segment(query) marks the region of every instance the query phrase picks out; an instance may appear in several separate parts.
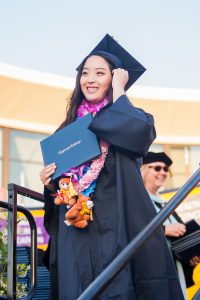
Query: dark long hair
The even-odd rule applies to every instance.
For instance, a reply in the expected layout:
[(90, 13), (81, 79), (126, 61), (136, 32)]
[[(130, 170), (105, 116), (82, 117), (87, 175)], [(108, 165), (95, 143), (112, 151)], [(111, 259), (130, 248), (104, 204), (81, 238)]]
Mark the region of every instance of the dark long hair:
[[(76, 78), (76, 82), (75, 87), (69, 100), (68, 101), (66, 109), (66, 117), (57, 130), (58, 130), (64, 127), (68, 124), (69, 124), (75, 120), (77, 116), (77, 111), (78, 107), (83, 99), (84, 99), (84, 96), (82, 92), (80, 84), (80, 80), (82, 73), (83, 68), (87, 59), (95, 54), (90, 54), (85, 58), (81, 64), (78, 69), (78, 72)], [(100, 54), (97, 55), (102, 57), (108, 62), (111, 73), (112, 71), (115, 67), (112, 61), (110, 60), (102, 54), (98, 55)], [(112, 89), (112, 85), (109, 90), (108, 95), (112, 102), (113, 96)]]

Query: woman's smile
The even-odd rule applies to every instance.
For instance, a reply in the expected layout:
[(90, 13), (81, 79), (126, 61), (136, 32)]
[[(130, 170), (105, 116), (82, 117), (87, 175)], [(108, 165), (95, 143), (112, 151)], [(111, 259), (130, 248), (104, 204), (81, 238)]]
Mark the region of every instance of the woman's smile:
[(98, 87), (95, 87), (89, 86), (87, 87), (86, 87), (89, 93), (95, 93), (98, 89)]

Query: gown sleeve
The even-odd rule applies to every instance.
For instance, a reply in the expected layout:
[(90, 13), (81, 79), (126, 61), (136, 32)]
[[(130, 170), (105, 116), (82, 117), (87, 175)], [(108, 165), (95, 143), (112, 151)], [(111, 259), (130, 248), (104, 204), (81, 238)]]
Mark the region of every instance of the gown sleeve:
[(142, 109), (134, 107), (127, 97), (126, 95), (122, 95), (110, 106), (103, 109), (97, 113), (89, 127), (90, 130), (96, 134), (98, 138), (104, 140), (110, 144), (128, 152), (130, 152), (139, 157), (145, 155), (156, 136), (154, 125), (154, 120), (152, 115), (145, 113)]

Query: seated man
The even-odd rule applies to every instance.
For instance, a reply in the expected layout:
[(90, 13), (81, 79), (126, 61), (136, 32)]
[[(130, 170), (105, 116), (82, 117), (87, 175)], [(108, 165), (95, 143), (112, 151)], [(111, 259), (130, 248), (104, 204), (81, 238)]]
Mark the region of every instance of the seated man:
[[(149, 194), (152, 201), (157, 212), (159, 212), (165, 204), (165, 202), (159, 195), (159, 190), (166, 182), (170, 175), (169, 168), (173, 163), (171, 159), (163, 152), (156, 153), (154, 152), (148, 152), (146, 156), (145, 156), (143, 160), (143, 164), (141, 168), (141, 173), (143, 178), (144, 184)], [(179, 237), (184, 235), (186, 231), (186, 228), (183, 222), (176, 212), (175, 212), (164, 222), (163, 226), (164, 232), (170, 245), (170, 238)], [(187, 286), (188, 287), (194, 284), (192, 278), (193, 268), (200, 262), (200, 258), (198, 256), (194, 256), (188, 263), (189, 264), (182, 263), (183, 268)]]

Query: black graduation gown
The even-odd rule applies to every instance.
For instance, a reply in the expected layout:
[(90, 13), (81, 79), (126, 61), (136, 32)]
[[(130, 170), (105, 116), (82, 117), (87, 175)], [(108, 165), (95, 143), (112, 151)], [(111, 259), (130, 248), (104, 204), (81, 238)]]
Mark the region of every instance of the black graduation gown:
[[(52, 223), (54, 207), (45, 219), (46, 228), (53, 238), (51, 242), (50, 268), (55, 265), (56, 253), (58, 249), (58, 272), (59, 300), (75, 300), (82, 292), (105, 268), (122, 250), (138, 232), (146, 226), (156, 214), (155, 210), (143, 185), (137, 158), (144, 155), (155, 137), (154, 125), (152, 116), (133, 106), (125, 95), (119, 98), (113, 105), (109, 105), (97, 113), (89, 128), (100, 138), (110, 143), (109, 152), (102, 170), (97, 180), (97, 186), (93, 198), (94, 204), (93, 213), (94, 219), (87, 228), (81, 230), (64, 224), (64, 216), (66, 209), (63, 205), (59, 209), (59, 231), (51, 228), (50, 232), (48, 222)], [(183, 297), (173, 262), (161, 228), (140, 250), (129, 265), (124, 268), (101, 294), (98, 299), (105, 300), (109, 299), (122, 300), (182, 300)], [(56, 276), (52, 276), (54, 283), (56, 287)], [(49, 198), (46, 191), (47, 202)], [(54, 213), (54, 221), (57, 221)]]

